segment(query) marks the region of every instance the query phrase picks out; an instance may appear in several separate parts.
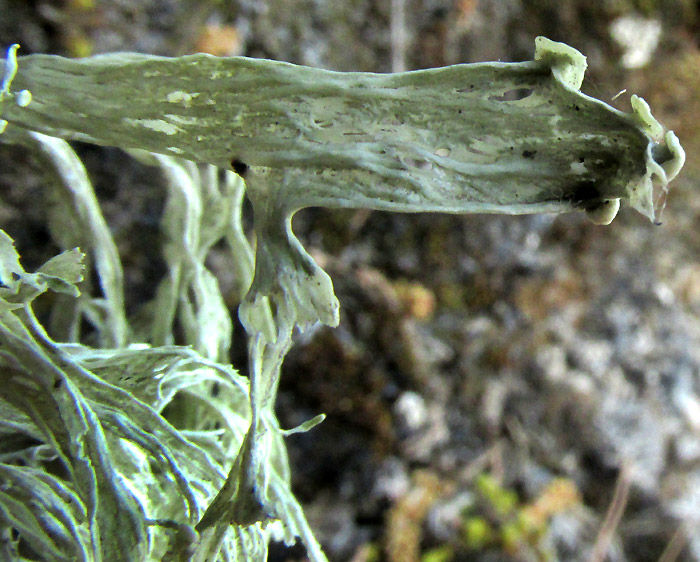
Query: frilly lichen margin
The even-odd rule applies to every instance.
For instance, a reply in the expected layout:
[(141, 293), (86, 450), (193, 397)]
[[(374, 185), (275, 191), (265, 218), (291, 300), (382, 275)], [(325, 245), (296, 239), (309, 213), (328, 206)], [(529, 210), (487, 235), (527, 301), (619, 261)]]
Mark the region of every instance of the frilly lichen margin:
[(20, 107), (27, 107), (32, 99), (30, 91), (25, 89), (19, 91), (13, 94), (10, 89), (13, 80), (17, 71), (17, 66), (16, 53), (19, 48), (19, 44), (13, 44), (8, 48), (5, 61), (5, 67), (2, 82), (0, 86), (0, 135), (4, 132), (8, 124), (6, 120), (1, 118), (2, 114), (3, 103), (8, 100), (13, 100)]
[(575, 49), (563, 43), (554, 41), (542, 36), (535, 38), (535, 52), (534, 59), (548, 64), (556, 78), (565, 86), (574, 91), (579, 91), (582, 85), (587, 65), (587, 61), (585, 56)]
[[(632, 95), (630, 101), (633, 111), (633, 117), (647, 134), (651, 140), (645, 152), (646, 173), (631, 191), (630, 204), (652, 220), (658, 221), (665, 205), (669, 184), (678, 174), (686, 161), (686, 154), (674, 132), (665, 130), (661, 124), (654, 118), (647, 102), (642, 98), (636, 95)], [(654, 198), (654, 178), (659, 188), (658, 195)]]
[[(11, 423), (29, 403), (18, 398), (24, 393), (35, 403), (61, 396), (61, 388), (69, 388), (75, 407), (62, 408), (60, 418), (68, 427), (91, 427), (82, 439), (88, 444), (96, 442), (100, 457), (90, 445), (81, 452), (64, 445), (62, 459), (71, 465), (94, 464), (99, 494), (89, 479), (71, 483), (44, 473), (39, 469), (0, 469), (5, 487), (0, 488), (0, 519), (20, 527), (22, 536), (35, 538), (47, 561), (74, 557), (81, 562), (214, 560), (221, 550), (221, 560), (264, 560), (268, 543), (272, 536), (290, 543), (300, 536), (314, 562), (326, 561), (290, 489), (284, 438), (268, 398), (260, 403), (262, 436), (252, 431), (246, 442), (255, 442), (257, 464), (239, 463), (242, 474), (249, 475), (256, 490), (260, 490), (273, 518), (263, 524), (254, 518), (239, 526), (223, 512), (223, 521), (214, 520), (215, 535), (206, 526), (193, 527), (221, 486), (227, 464), (235, 457), (250, 422), (248, 383), (227, 365), (222, 365), (183, 347), (131, 345), (113, 349), (97, 349), (51, 342), (31, 314), (31, 302), (48, 289), (83, 298), (78, 288), (83, 270), (83, 253), (69, 249), (32, 274), (23, 270), (11, 239), (0, 230), (0, 338), (6, 345), (4, 359), (15, 357), (13, 367), (0, 370), (6, 391), (0, 398), (0, 432), (29, 430), (34, 439), (51, 443), (64, 432), (53, 426), (57, 419), (48, 419), (37, 429)], [(238, 210), (217, 201), (218, 172), (209, 167), (201, 172), (194, 164), (157, 155), (152, 158), (177, 185), (170, 191), (175, 202), (169, 205), (163, 222), (174, 238), (183, 219), (189, 234), (171, 244), (166, 253), (180, 253), (186, 259), (167, 263), (187, 280), (199, 277), (208, 246), (224, 235), (242, 257), (251, 251), (241, 231), (240, 212), (243, 181), (229, 171), (220, 193), (231, 200)], [(229, 446), (218, 451), (214, 431), (176, 431), (158, 415), (179, 393), (186, 392), (196, 402), (209, 403), (217, 415), (225, 414), (222, 435)], [(71, 151), (67, 142), (28, 132), (26, 146), (35, 149), (35, 140), (51, 152)], [(214, 293), (205, 301), (191, 304), (206, 313), (212, 304), (226, 312), (217, 285), (205, 282), (201, 289)], [(55, 518), (51, 533), (37, 535), (31, 521), (46, 511)], [(65, 156), (46, 159), (46, 163), (73, 163), (70, 173), (64, 165), (57, 168), (66, 176), (85, 175), (84, 168)], [(192, 311), (204, 334), (212, 331), (221, 318)], [(90, 199), (91, 188), (86, 176), (75, 198)], [(248, 500), (236, 494), (227, 497), (229, 505), (243, 507)], [(40, 390), (27, 393), (19, 388), (30, 381), (40, 381)], [(207, 227), (193, 227), (202, 207), (206, 211)], [(27, 495), (21, 500), (21, 489), (42, 492), (39, 503)], [(271, 365), (261, 357), (262, 370), (279, 369), (280, 357)], [(202, 353), (221, 354), (221, 348), (204, 344)], [(175, 480), (180, 494), (163, 495), (163, 485), (171, 489)], [(251, 281), (242, 259), (241, 287)], [(43, 381), (48, 372), (59, 373), (59, 383)], [(97, 268), (100, 276), (114, 275), (114, 268)], [(210, 384), (218, 385), (217, 397), (210, 395)], [(9, 561), (15, 560), (10, 550), (1, 550)], [(318, 418), (297, 429), (308, 430)], [(191, 333), (190, 338), (198, 348), (197, 333)], [(23, 328), (27, 313), (31, 330)], [(45, 491), (45, 482), (58, 493)], [(27, 500), (28, 510), (17, 503)], [(91, 227), (78, 221), (77, 228)], [(93, 506), (100, 499), (99, 512)], [(71, 506), (62, 504), (69, 497)]]
[[(686, 155), (674, 131), (667, 131), (652, 114), (648, 103), (640, 96), (632, 95), (630, 99), (632, 110), (632, 118), (650, 139), (645, 154), (645, 163), (646, 173), (630, 186), (629, 197), (630, 205), (653, 221), (657, 220), (664, 207), (669, 183), (677, 176), (685, 163)], [(551, 67), (553, 74), (561, 84), (574, 91), (580, 91), (587, 66), (586, 57), (575, 49), (563, 43), (553, 41), (541, 36), (536, 38), (535, 59), (547, 63)], [(589, 218), (599, 224), (610, 224), (619, 207), (619, 199), (612, 207), (589, 210)], [(654, 197), (654, 178), (658, 182), (659, 192), (658, 196)], [(608, 108), (622, 117), (626, 114), (612, 108)], [(664, 152), (664, 157), (654, 153), (659, 148)]]

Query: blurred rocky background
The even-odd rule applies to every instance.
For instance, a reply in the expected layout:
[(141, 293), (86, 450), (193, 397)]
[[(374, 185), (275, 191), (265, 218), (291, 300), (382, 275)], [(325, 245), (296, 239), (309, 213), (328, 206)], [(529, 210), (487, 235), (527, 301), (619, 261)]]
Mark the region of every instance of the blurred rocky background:
[[(609, 227), (593, 226), (580, 215), (511, 217), (491, 216), (391, 215), (377, 212), (305, 210), (294, 219), (295, 230), (332, 277), (342, 305), (341, 324), (336, 330), (321, 328), (299, 340), (285, 364), (278, 409), (283, 425), (291, 427), (323, 411), (329, 418), (312, 432), (289, 437), (295, 488), (332, 562), (604, 562), (700, 561), (700, 237), (700, 196), (697, 192), (700, 109), (700, 2), (693, 0), (0, 0), (0, 47), (19, 41), (22, 55), (40, 52), (76, 56), (123, 50), (169, 55), (197, 52), (270, 58), (336, 70), (386, 72), (486, 60), (531, 60), (537, 34), (568, 43), (589, 56), (584, 92), (628, 111), (631, 92), (647, 98), (657, 119), (677, 132), (688, 154), (687, 166), (673, 186), (659, 227), (626, 208)], [(159, 179), (117, 150), (79, 145), (124, 258), (132, 312), (152, 292), (163, 269), (150, 253), (164, 199)], [(3, 146), (0, 152), (0, 225), (14, 237), (28, 269), (54, 254), (44, 225), (41, 172), (23, 151)], [(272, 562), (304, 562), (304, 549), (278, 546), (271, 553)], [(232, 285), (225, 258), (215, 252), (210, 261), (224, 287)], [(231, 361), (245, 372), (245, 346), (239, 329)]]

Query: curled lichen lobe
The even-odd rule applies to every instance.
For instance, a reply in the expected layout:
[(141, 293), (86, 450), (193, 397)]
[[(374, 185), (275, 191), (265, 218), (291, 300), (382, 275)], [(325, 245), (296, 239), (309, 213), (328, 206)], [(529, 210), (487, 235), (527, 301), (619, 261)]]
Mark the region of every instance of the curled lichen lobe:
[(658, 196), (652, 195), (654, 182), (663, 191), (682, 165), (683, 155), (676, 138), (657, 122), (642, 99), (632, 96), (632, 113), (623, 113), (579, 91), (587, 65), (585, 57), (569, 46), (538, 37), (533, 61), (514, 63), (476, 63), (394, 74), (341, 73), (243, 57), (220, 58), (203, 55), (169, 58), (124, 53), (74, 61), (56, 57), (32, 56), (22, 59), (17, 85), (30, 88), (38, 102), (26, 110), (11, 104), (6, 119), (21, 126), (65, 137), (171, 154), (233, 170), (245, 176), (251, 198), (266, 197), (274, 190), (274, 208), (291, 211), (308, 206), (352, 207), (408, 211), (522, 213), (555, 212), (597, 208), (607, 200), (623, 199), (652, 219)]

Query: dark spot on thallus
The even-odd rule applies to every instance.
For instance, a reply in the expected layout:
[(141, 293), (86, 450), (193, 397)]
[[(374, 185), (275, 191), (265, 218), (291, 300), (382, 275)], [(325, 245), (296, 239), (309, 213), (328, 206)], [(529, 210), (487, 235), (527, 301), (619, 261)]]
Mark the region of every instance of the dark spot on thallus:
[(593, 181), (581, 181), (572, 186), (571, 191), (563, 197), (563, 200), (571, 202), (576, 207), (588, 208), (591, 204), (600, 200), (602, 196), (600, 191)]
[(58, 378), (54, 381), (53, 387), (55, 391), (61, 388), (63, 382), (62, 379)]
[(12, 272), (11, 274), (14, 281), (18, 281), (21, 279), (21, 275), (20, 274), (16, 272)]
[(244, 178), (247, 173), (249, 169), (249, 166), (237, 158), (233, 158), (231, 162), (231, 166), (234, 172), (243, 178)]
[(536, 152), (535, 150), (524, 150), (522, 153), (523, 158), (530, 159), (534, 159)]

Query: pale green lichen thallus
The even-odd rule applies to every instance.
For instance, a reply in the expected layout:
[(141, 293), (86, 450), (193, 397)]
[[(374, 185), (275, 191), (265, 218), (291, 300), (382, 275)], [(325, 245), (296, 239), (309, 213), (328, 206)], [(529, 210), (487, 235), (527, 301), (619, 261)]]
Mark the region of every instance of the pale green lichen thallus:
[(291, 216), (299, 209), (311, 206), (362, 208), (409, 212), (485, 213), (514, 214), (584, 210), (594, 223), (609, 224), (623, 200), (652, 220), (669, 184), (683, 165), (685, 155), (675, 135), (662, 129), (643, 100), (633, 95), (629, 114), (580, 92), (587, 59), (573, 48), (538, 36), (533, 61), (514, 63), (488, 62), (393, 74), (342, 73), (243, 57), (220, 58), (201, 54), (176, 58), (120, 53), (75, 60), (38, 54), (21, 58), (13, 86), (32, 91), (33, 102), (25, 107), (5, 103), (1, 116), (14, 126), (65, 138), (154, 152), (228, 168), (245, 178), (246, 194), (253, 204), (258, 242), (254, 281), (239, 314), (247, 329), (266, 333), (271, 339), (274, 322), (284, 317), (302, 327), (319, 321), (335, 326), (339, 312), (330, 279), (314, 262), (291, 232)]
[(632, 98), (632, 113), (623, 113), (580, 92), (587, 59), (573, 48), (538, 37), (534, 61), (518, 63), (479, 63), (395, 74), (341, 73), (243, 57), (219, 58), (203, 55), (169, 58), (130, 54), (115, 54), (75, 60), (39, 55), (22, 58), (16, 80), (18, 87), (31, 90), (36, 101), (29, 108), (7, 107), (2, 116), (12, 123), (54, 135), (125, 147), (137, 147), (230, 168), (245, 168), (250, 197), (275, 200), (275, 207), (290, 212), (306, 206), (359, 207), (405, 211), (528, 213), (585, 209), (596, 222), (610, 222), (621, 199), (653, 219), (652, 178), (663, 190), (682, 165), (684, 154), (674, 134), (664, 132), (641, 98)]

